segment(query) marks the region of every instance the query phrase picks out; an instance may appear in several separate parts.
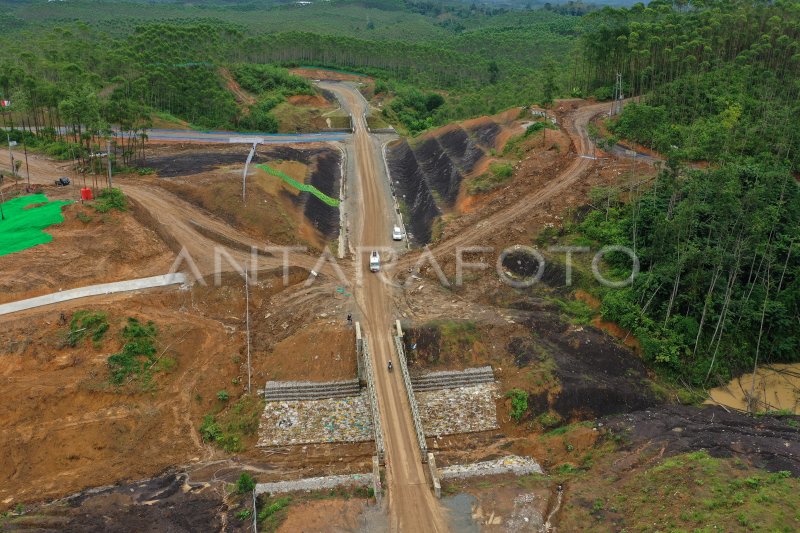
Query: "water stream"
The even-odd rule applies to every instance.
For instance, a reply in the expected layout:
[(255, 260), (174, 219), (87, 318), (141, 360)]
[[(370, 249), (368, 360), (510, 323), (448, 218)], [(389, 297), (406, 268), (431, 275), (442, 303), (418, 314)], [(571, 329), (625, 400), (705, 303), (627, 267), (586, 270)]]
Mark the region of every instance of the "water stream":
[(738, 410), (759, 412), (772, 411), (787, 411), (796, 414), (800, 414), (800, 363), (793, 364), (778, 364), (759, 368), (755, 375), (755, 387), (753, 387), (753, 373), (745, 374), (731, 380), (727, 385), (709, 390), (710, 398), (705, 403), (715, 405), (721, 405)]

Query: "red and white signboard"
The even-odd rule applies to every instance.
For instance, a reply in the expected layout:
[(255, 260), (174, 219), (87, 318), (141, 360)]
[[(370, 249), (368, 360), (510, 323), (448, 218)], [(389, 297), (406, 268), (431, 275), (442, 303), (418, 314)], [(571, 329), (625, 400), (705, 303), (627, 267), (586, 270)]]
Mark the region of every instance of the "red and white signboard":
[(10, 107), (11, 103), (9, 100), (0, 100), (0, 103), (3, 108)]

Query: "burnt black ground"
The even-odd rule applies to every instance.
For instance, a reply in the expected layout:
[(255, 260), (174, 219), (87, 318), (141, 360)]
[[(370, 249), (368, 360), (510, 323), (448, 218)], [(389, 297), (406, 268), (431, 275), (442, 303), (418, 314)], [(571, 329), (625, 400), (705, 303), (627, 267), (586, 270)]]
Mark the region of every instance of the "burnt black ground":
[[(316, 156), (316, 165), (310, 176), (309, 183), (331, 198), (339, 198), (339, 191), (341, 179), (340, 158), (338, 153), (332, 151), (327, 153), (322, 153)], [(309, 193), (302, 193), (306, 196), (304, 214), (327, 240), (338, 238), (340, 226), (339, 208), (330, 206)]]
[[(108, 532), (123, 533), (149, 531), (185, 533), (201, 531), (221, 531), (232, 532), (249, 530), (253, 523), (236, 519), (234, 510), (221, 497), (221, 491), (204, 484), (193, 484), (186, 491), (185, 474), (167, 474), (148, 480), (95, 490), (86, 491), (61, 501), (32, 508), (22, 517), (9, 519), (2, 527), (0, 531), (13, 531)], [(226, 516), (227, 526), (223, 526), (222, 516)]]
[[(173, 155), (152, 157), (148, 159), (147, 166), (157, 171), (160, 177), (167, 178), (189, 176), (210, 171), (222, 166), (239, 164), (243, 167), (249, 153), (250, 147), (242, 145), (234, 148), (214, 149), (190, 149)], [(299, 149), (283, 145), (262, 146), (258, 147), (253, 160), (253, 164), (277, 159), (289, 161), (297, 161), (307, 164), (316, 156), (323, 153), (338, 153), (338, 151), (327, 148), (307, 148)]]
[(715, 406), (700, 407), (673, 405), (665, 405), (611, 417), (603, 421), (606, 428), (616, 435), (621, 435), (628, 449), (634, 449), (646, 445), (663, 448), (669, 455), (705, 449), (713, 457), (737, 457), (758, 467), (772, 472), (787, 471), (800, 477), (800, 416), (753, 416)]
[(532, 332), (532, 341), (519, 341), (513, 346), (515, 361), (538, 361), (544, 353), (555, 362), (554, 373), (560, 384), (560, 392), (550, 399), (550, 408), (556, 412), (566, 421), (584, 420), (616, 413), (627, 412), (652, 406), (661, 402), (652, 389), (644, 362), (607, 334), (591, 326), (566, 324), (554, 313), (538, 312), (527, 319), (526, 324)]
[[(508, 336), (503, 348), (517, 368), (547, 369), (557, 381), (543, 405), (530, 405), (530, 414), (534, 417), (551, 410), (559, 414), (565, 423), (638, 410), (657, 405), (662, 401), (654, 391), (645, 364), (614, 338), (592, 326), (571, 324), (563, 320), (555, 306), (536, 302), (519, 301), (513, 307), (531, 312), (520, 321), (531, 331), (527, 336)], [(414, 372), (436, 370), (443, 358), (450, 360), (468, 352), (472, 346), (458, 344), (456, 339), (446, 339), (439, 323), (430, 323), (405, 327), (406, 352)], [(508, 334), (504, 327), (477, 323), (472, 335), (485, 341)]]

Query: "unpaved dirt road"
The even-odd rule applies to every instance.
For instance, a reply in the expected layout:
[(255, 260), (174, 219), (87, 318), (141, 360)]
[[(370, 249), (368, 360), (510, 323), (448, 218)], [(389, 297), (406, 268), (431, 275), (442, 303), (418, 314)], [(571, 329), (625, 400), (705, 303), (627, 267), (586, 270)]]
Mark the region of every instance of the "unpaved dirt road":
[[(356, 289), (356, 296), (361, 306), (376, 374), (376, 386), (385, 442), (390, 528), (394, 531), (417, 532), (448, 531), (447, 523), (442, 510), (429, 488), (416, 439), (411, 413), (400, 372), (388, 373), (387, 366), (393, 355), (391, 332), (393, 317), (391, 307), (392, 298), (390, 286), (382, 282), (379, 276), (367, 273), (362, 287)], [(375, 138), (369, 134), (363, 115), (367, 104), (352, 85), (343, 84), (324, 84), (325, 88), (334, 92), (353, 115), (357, 180), (357, 189), (360, 196), (360, 230), (355, 233), (356, 245), (365, 248), (391, 246), (392, 210), (387, 204), (386, 184), (380, 146)]]

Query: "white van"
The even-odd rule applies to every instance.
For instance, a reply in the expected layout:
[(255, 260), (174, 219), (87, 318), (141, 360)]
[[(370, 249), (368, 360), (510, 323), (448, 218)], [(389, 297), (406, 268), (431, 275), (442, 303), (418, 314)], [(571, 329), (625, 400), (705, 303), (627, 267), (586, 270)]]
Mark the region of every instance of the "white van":
[(372, 250), (370, 257), (370, 272), (378, 272), (380, 269), (380, 256), (378, 251)]

